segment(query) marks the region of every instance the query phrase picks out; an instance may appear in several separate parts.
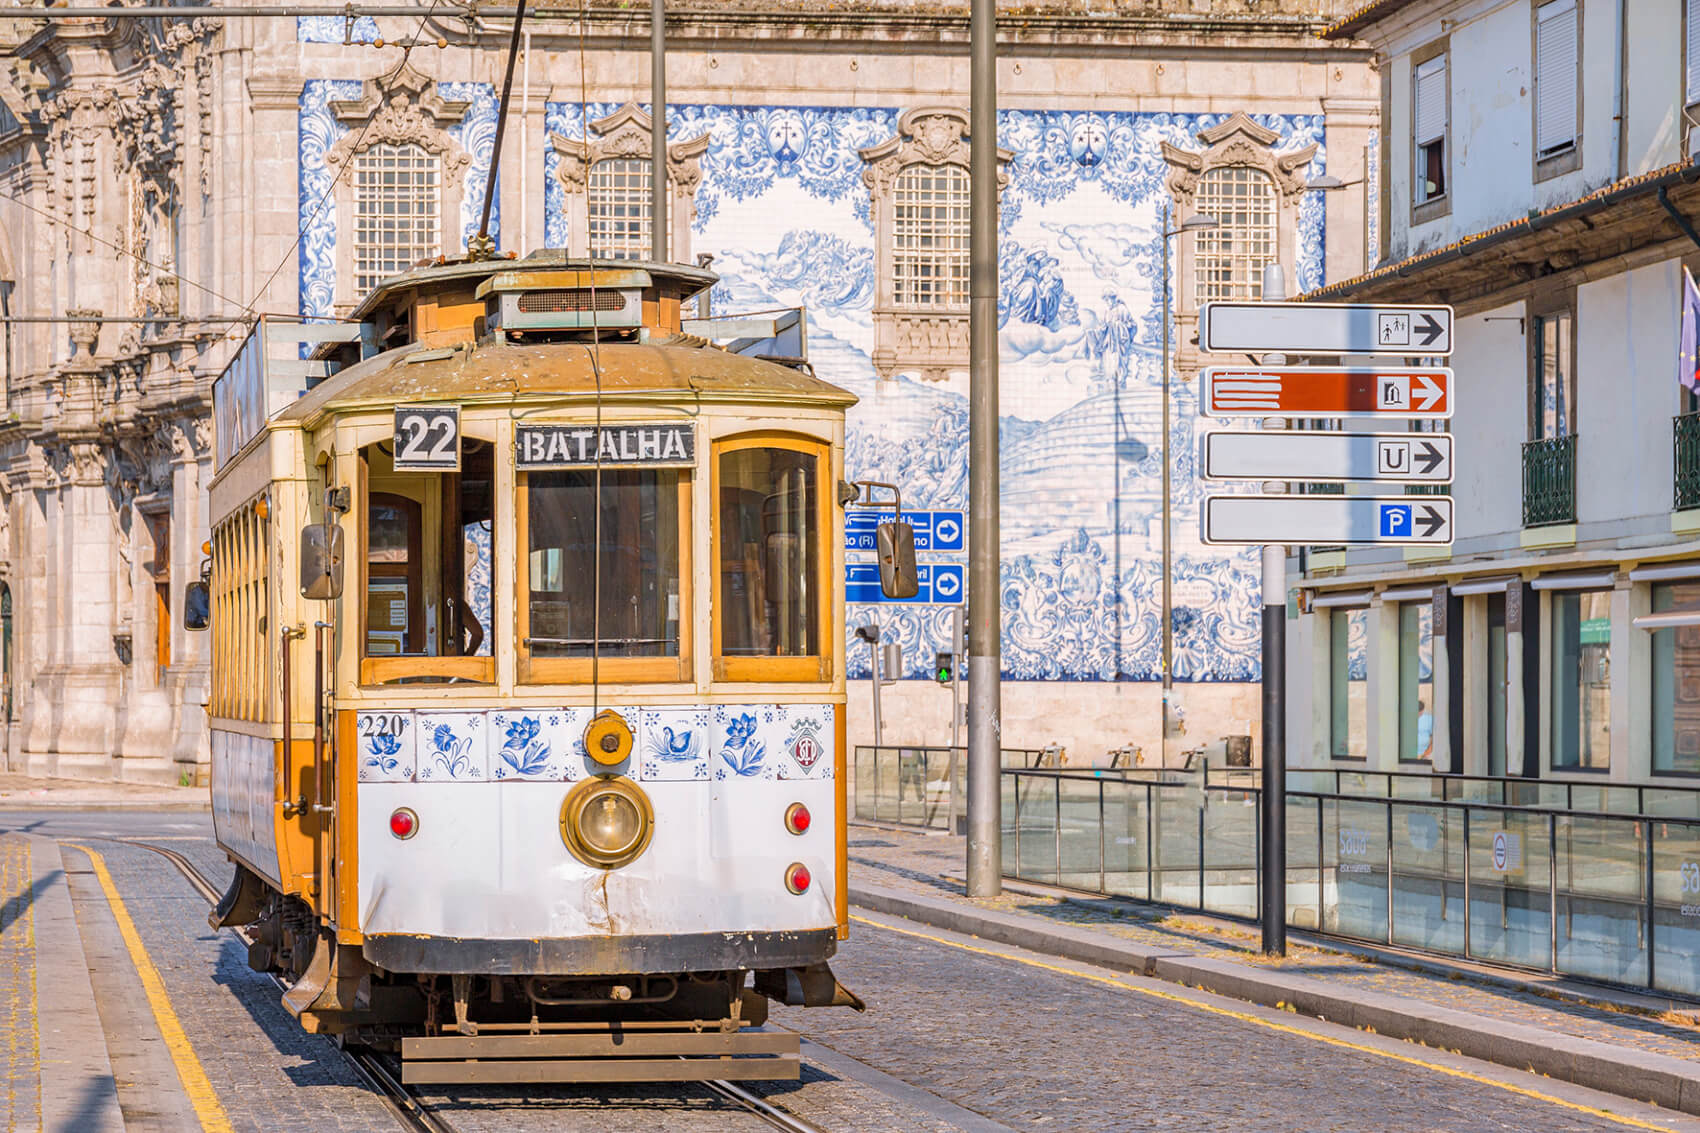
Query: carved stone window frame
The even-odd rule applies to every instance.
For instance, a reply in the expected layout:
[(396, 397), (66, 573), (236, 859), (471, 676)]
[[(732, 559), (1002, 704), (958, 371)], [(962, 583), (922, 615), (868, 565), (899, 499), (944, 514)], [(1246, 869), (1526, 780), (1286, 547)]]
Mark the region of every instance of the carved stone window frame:
[[(590, 168), (599, 162), (612, 159), (650, 160), (652, 155), (652, 117), (630, 101), (612, 113), (588, 123), (589, 139), (577, 140), (552, 133), (549, 140), (559, 158), (556, 174), (564, 188), (568, 251), (575, 253), (589, 250), (588, 180)], [(707, 132), (695, 138), (667, 145), (668, 202), (667, 217), (669, 257), (675, 263), (692, 263), (691, 231), (696, 215), (695, 195), (702, 179), (700, 159), (712, 140)]]
[[(1198, 212), (1195, 194), (1206, 172), (1223, 167), (1247, 167), (1268, 175), (1276, 193), (1276, 260), (1291, 270), (1296, 262), (1298, 215), (1306, 184), (1305, 170), (1320, 147), (1315, 143), (1298, 150), (1278, 152), (1274, 149), (1282, 135), (1258, 124), (1241, 111), (1223, 121), (1194, 135), (1204, 148), (1195, 152), (1162, 142), (1162, 154), (1171, 169), (1166, 182), (1172, 199), (1171, 228), (1179, 226)], [(1171, 284), (1177, 330), (1178, 368), (1188, 373), (1198, 367), (1200, 354), (1193, 344), (1197, 331), (1198, 302), (1194, 240), (1177, 237), (1173, 251)]]
[[(438, 159), (440, 254), (458, 254), (464, 177), (472, 158), (447, 131), (462, 122), (471, 105), (468, 101), (443, 99), (437, 92), (437, 81), (407, 65), (391, 77), (366, 80), (359, 98), (330, 101), (329, 108), (338, 121), (348, 127), (348, 132), (326, 151), (325, 165), (337, 175), (361, 153), (379, 144), (418, 146)], [(361, 299), (354, 286), (355, 193), (353, 176), (337, 176), (333, 199), (338, 223), (334, 304), (340, 313), (346, 313)]]
[[(877, 341), (872, 358), (877, 375), (886, 380), (899, 373), (916, 373), (926, 380), (941, 381), (968, 368), (968, 305), (946, 307), (924, 304), (899, 305), (895, 302), (894, 191), (899, 174), (911, 166), (957, 165), (967, 172), (970, 164), (970, 120), (968, 111), (952, 106), (922, 106), (905, 111), (899, 118), (897, 133), (885, 141), (858, 151), (865, 164), (863, 180), (871, 192), (871, 216), (875, 227), (876, 297), (873, 313)], [(1013, 152), (1000, 147), (997, 152), (997, 186), (1000, 197), (1009, 180), (1007, 168)]]

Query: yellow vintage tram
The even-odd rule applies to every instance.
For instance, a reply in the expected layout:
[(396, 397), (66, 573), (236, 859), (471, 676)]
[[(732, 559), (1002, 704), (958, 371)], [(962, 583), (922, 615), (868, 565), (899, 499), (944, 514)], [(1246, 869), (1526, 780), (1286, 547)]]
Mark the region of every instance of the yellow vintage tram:
[[(716, 277), (682, 266), (573, 260), (545, 251), (522, 260), (440, 263), (385, 281), (359, 305), (349, 333), (297, 331), (324, 340), (310, 362), (276, 358), (276, 328), (262, 325), (215, 386), (216, 473), (210, 485), (212, 537), (204, 597), (212, 635), (212, 788), (217, 839), (239, 868), (214, 923), (251, 926), (250, 964), (291, 982), (283, 1001), (304, 1027), (399, 1052), (407, 1081), (795, 1077), (796, 1036), (757, 1031), (769, 1003), (861, 1006), (826, 966), (847, 929), (842, 513), (861, 493), (843, 482), (844, 413), (853, 395), (816, 378), (801, 359), (748, 356), (684, 332), (685, 303)], [(912, 586), (913, 557), (900, 525), (885, 525), (891, 586)], [(299, 394), (314, 367), (336, 371)]]

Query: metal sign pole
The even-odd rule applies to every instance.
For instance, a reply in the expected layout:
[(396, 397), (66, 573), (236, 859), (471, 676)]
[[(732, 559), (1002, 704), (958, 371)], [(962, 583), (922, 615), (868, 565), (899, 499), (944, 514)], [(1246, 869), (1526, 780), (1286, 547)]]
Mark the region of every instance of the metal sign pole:
[[(1262, 675), (1261, 830), (1263, 874), (1261, 888), (1262, 951), (1267, 955), (1284, 956), (1286, 952), (1285, 696), (1285, 654), (1286, 548), (1281, 545), (1265, 545), (1262, 554)], [(1262, 292), (1265, 300), (1283, 300), (1286, 294), (1283, 268), (1277, 263), (1264, 268)], [(1289, 485), (1285, 481), (1264, 483), (1265, 493), (1286, 493)], [(1264, 429), (1285, 429), (1288, 423), (1285, 418), (1265, 418)], [(1286, 363), (1284, 355), (1265, 355), (1262, 362)]]
[(1001, 893), (1000, 708), (1000, 569), (998, 437), (997, 247), (998, 225), (996, 105), (996, 36), (994, 0), (973, 0), (971, 12), (970, 297), (970, 516), (968, 677), (969, 681), (967, 890), (970, 897), (992, 897)]

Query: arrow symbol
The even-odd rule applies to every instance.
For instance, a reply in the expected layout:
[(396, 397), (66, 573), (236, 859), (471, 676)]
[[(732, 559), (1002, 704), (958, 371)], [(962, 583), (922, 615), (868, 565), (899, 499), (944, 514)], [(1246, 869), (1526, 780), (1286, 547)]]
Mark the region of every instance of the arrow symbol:
[(1428, 374), (1418, 373), (1416, 377), (1416, 386), (1413, 393), (1417, 401), (1417, 409), (1427, 411), (1446, 396), (1446, 386), (1436, 382)]
[(1424, 313), (1420, 316), (1421, 320), (1415, 327), (1416, 332), (1424, 336), (1420, 344), (1424, 346), (1430, 346), (1443, 334), (1445, 329), (1442, 324), (1435, 319), (1432, 314)]
[(1435, 534), (1446, 522), (1444, 516), (1436, 509), (1430, 505), (1423, 505), (1422, 514), (1419, 520), (1424, 529), (1421, 533), (1424, 537), (1429, 537)]
[(1417, 456), (1417, 460), (1422, 462), (1421, 472), (1426, 475), (1432, 472), (1445, 458), (1438, 448), (1428, 441), (1422, 441), (1421, 450)]

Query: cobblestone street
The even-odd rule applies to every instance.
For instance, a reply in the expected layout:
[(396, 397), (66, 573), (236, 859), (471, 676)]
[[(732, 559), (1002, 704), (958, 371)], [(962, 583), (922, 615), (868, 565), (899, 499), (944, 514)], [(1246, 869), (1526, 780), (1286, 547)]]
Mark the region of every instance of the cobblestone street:
[[(1689, 1129), (1696, 1123), (1643, 1106), (1574, 1089), (1557, 1101), (1544, 1080), (1260, 1008), (973, 939), (879, 914), (856, 912), (853, 935), (833, 965), (843, 982), (869, 1001), (870, 1011), (777, 1008), (773, 1022), (802, 1031), (804, 1071), (799, 1083), (758, 1083), (755, 1093), (823, 1129), (987, 1133), (1001, 1129), (1507, 1130)], [(118, 838), (141, 840), (182, 852), (215, 885), (230, 875), (200, 816), (64, 813), (49, 820), (0, 818), (0, 831), (29, 827), (38, 839), (0, 838), (9, 901), (0, 942), (7, 959), (1, 1044), (8, 1053), (7, 1128), (33, 1128), (38, 1098), (53, 1094), (53, 1067), (34, 1072), (29, 980), (36, 962), (27, 913), (15, 898), (30, 870), (20, 847), (60, 844), (93, 975), (126, 1129), (174, 1129), (194, 1120), (122, 943), (113, 938), (114, 916), (79, 845), (101, 857), (229, 1129), (390, 1130), (397, 1121), (332, 1040), (303, 1034), (280, 1005), (276, 985), (248, 968), (238, 939), (205, 928), (206, 902), (167, 859)], [(421, 1099), (454, 1129), (472, 1131), (555, 1129), (624, 1133), (647, 1129), (741, 1132), (765, 1127), (760, 1119), (698, 1086), (432, 1088)], [(894, 849), (859, 835), (857, 855), (882, 854), (885, 870), (865, 859), (857, 875), (890, 876)], [(929, 844), (910, 858), (911, 884), (926, 884)]]

